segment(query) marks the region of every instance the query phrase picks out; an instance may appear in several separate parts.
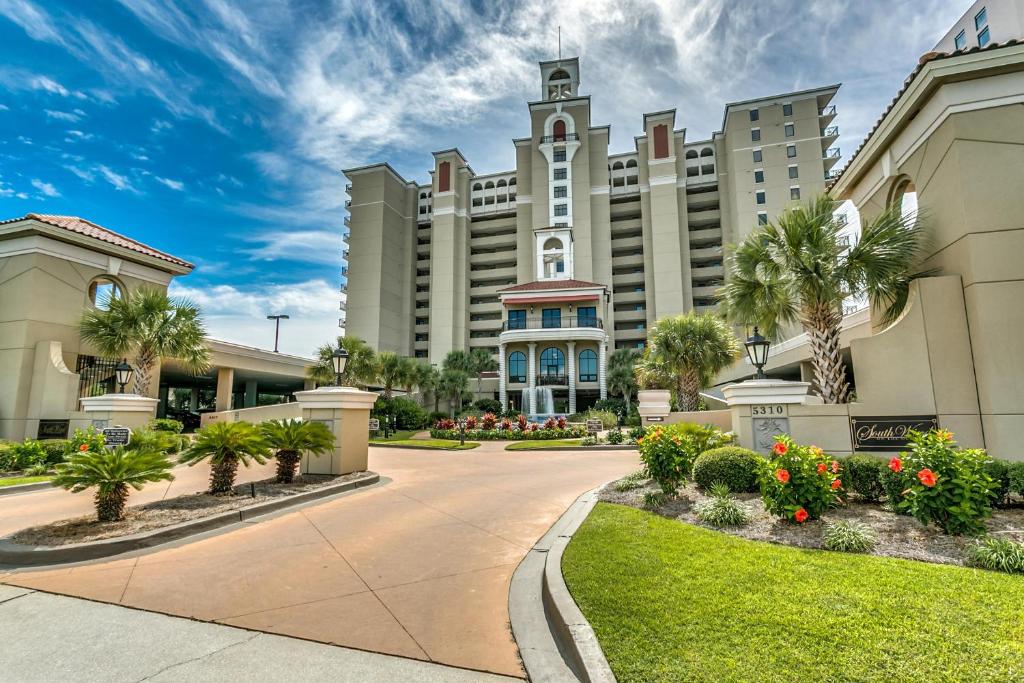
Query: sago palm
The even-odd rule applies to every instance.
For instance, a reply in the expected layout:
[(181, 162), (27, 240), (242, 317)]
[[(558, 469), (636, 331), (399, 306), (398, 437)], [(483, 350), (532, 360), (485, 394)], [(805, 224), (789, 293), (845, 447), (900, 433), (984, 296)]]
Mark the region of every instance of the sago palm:
[(924, 249), (924, 234), (915, 214), (904, 215), (899, 205), (892, 206), (872, 220), (862, 223), (861, 239), (849, 247), (841, 238), (842, 225), (834, 218), (835, 202), (826, 194), (793, 209), (750, 235), (734, 249), (725, 285), (719, 293), (726, 316), (736, 323), (759, 326), (766, 335), (777, 339), (785, 325), (799, 323), (808, 335), (815, 383), (825, 403), (843, 403), (849, 400), (849, 387), (841, 354), (840, 335), (844, 300), (865, 294), (873, 307), (882, 313), (884, 322), (894, 321), (905, 307), (911, 280), (927, 273), (914, 272)]
[(336, 379), (333, 362), (333, 354), (340, 345), (349, 354), (345, 369), (341, 376), (342, 384), (346, 386), (364, 386), (376, 380), (376, 363), (374, 350), (360, 338), (352, 336), (342, 336), (337, 338), (337, 344), (323, 344), (316, 352), (316, 362), (307, 368), (306, 376), (320, 385), (333, 385)]
[(118, 521), (123, 517), (130, 487), (140, 491), (145, 483), (174, 480), (171, 471), (173, 465), (165, 453), (147, 444), (133, 444), (107, 449), (77, 451), (68, 456), (65, 462), (57, 465), (53, 484), (75, 492), (96, 488), (94, 500), (97, 519), (101, 522)]
[(197, 431), (193, 443), (182, 452), (180, 462), (191, 466), (208, 459), (211, 465), (210, 494), (228, 494), (232, 493), (239, 464), (249, 467), (251, 460), (261, 464), (265, 463), (270, 454), (267, 444), (259, 430), (252, 424), (244, 422), (216, 422)]
[(724, 321), (712, 313), (697, 314), (691, 313), (664, 318), (656, 321), (648, 336), (648, 347), (639, 364), (646, 366), (644, 370), (657, 376), (668, 375), (674, 379), (680, 409), (684, 411), (696, 411), (699, 405), (699, 392), (718, 372), (730, 366), (739, 354), (739, 345), (732, 331)]
[(305, 421), (297, 419), (286, 419), (284, 420), (269, 420), (260, 424), (259, 428), (266, 443), (275, 453), (277, 464), (276, 480), (281, 483), (291, 483), (303, 453), (308, 452), (314, 455), (319, 455), (332, 450), (335, 444), (334, 436), (328, 427), (322, 423)]
[(156, 365), (160, 360), (173, 359), (194, 375), (205, 372), (209, 365), (209, 352), (207, 338), (198, 307), (188, 301), (169, 297), (164, 291), (150, 287), (141, 287), (136, 290), (108, 300), (107, 310), (91, 309), (84, 314), (80, 323), (80, 334), (82, 341), (94, 347), (99, 355), (109, 358), (128, 357), (135, 370), (132, 392), (146, 396)]

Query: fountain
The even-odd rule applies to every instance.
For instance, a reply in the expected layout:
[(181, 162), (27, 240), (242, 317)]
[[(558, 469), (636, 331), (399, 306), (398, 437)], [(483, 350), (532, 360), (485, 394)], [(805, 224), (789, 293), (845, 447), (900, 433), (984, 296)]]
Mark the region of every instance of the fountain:
[(527, 413), (528, 419), (532, 422), (542, 422), (548, 418), (555, 416), (554, 409), (554, 401), (552, 389), (549, 387), (538, 386), (531, 389), (527, 388), (523, 390), (523, 407), (525, 412), (529, 410), (531, 391), (535, 399), (536, 413)]

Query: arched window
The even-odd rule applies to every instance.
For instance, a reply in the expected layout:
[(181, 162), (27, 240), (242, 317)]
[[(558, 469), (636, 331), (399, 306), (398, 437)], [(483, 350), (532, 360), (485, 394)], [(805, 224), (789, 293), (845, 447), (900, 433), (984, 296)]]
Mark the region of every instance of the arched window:
[(557, 278), (565, 272), (564, 247), (563, 243), (559, 238), (551, 237), (544, 242), (543, 247), (544, 276), (548, 278)]
[(561, 119), (558, 119), (554, 121), (552, 130), (554, 139), (556, 141), (565, 141), (566, 137), (566, 125), (565, 121)]
[(527, 362), (525, 354), (520, 351), (513, 351), (508, 358), (508, 369), (507, 371), (509, 383), (525, 383), (527, 380)]
[(612, 171), (621, 170), (625, 167), (621, 161), (617, 161), (612, 164)]
[(496, 187), (500, 188), (505, 187), (507, 186), (507, 182), (503, 179), (501, 179), (496, 183)]
[(495, 184), (491, 181), (487, 181), (484, 186), (484, 189), (493, 189)]
[(420, 199), (426, 199), (426, 194), (425, 192), (421, 192), (419, 196)]
[(541, 352), (540, 363), (540, 374), (544, 377), (559, 377), (565, 375), (565, 358), (564, 354), (560, 349), (553, 347), (549, 347)]
[(511, 186), (515, 186), (517, 182), (517, 181), (515, 177), (514, 177), (510, 179), (508, 184)]
[(636, 160), (634, 159), (628, 159), (625, 165), (626, 169), (631, 168), (636, 168), (638, 164)]
[(905, 175), (897, 180), (893, 187), (892, 194), (890, 198), (890, 205), (899, 206), (902, 217), (908, 220), (911, 224), (915, 223), (918, 210), (918, 199), (915, 185), (912, 179)]
[(473, 191), (481, 191), (483, 190), (483, 186), (479, 183), (475, 183), (473, 186)]
[(111, 299), (120, 298), (123, 294), (123, 287), (120, 282), (111, 276), (105, 276), (96, 277), (90, 284), (88, 290), (88, 295), (92, 305), (101, 310), (108, 310)]
[(549, 76), (549, 81), (566, 80), (570, 80), (570, 75), (565, 71), (561, 69), (557, 69)]
[(691, 149), (686, 152), (685, 157), (687, 159), (694, 159), (698, 158), (698, 153), (695, 149)]
[(588, 349), (582, 351), (579, 355), (579, 381), (584, 382), (596, 382), (598, 379), (598, 358), (595, 351)]
[(701, 158), (702, 157), (708, 157), (713, 156), (713, 150), (710, 148), (703, 148), (700, 153)]

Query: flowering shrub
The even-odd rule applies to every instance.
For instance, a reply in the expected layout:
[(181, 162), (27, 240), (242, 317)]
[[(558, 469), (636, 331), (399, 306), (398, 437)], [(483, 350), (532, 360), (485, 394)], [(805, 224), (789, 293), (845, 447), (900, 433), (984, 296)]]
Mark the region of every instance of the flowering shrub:
[(512, 421), (507, 418), (503, 418), (500, 423), (499, 428), (504, 431), (510, 431), (512, 428)]
[(557, 420), (556, 425), (558, 429), (565, 429), (567, 426), (567, 420), (564, 416), (560, 416)]
[(910, 450), (890, 459), (889, 468), (904, 487), (902, 499), (896, 504), (924, 524), (934, 523), (949, 534), (980, 533), (985, 530), (983, 520), (990, 516), (995, 501), (997, 484), (987, 472), (990, 459), (982, 449), (960, 449), (953, 440), (953, 434), (946, 430), (933, 430), (927, 433), (910, 432), (909, 436)]
[(456, 425), (454, 420), (449, 418), (445, 418), (438, 421), (436, 425), (436, 430), (451, 430), (455, 429)]
[(778, 436), (768, 459), (760, 462), (758, 468), (758, 476), (765, 508), (770, 513), (798, 523), (817, 518), (827, 509), (841, 502), (845, 496), (839, 462), (831, 458), (818, 447), (797, 445), (786, 435)]
[(467, 430), (476, 429), (478, 425), (478, 421), (476, 417), (472, 415), (465, 417), (465, 426)]
[(72, 454), (83, 451), (88, 450), (99, 452), (105, 447), (105, 438), (101, 430), (97, 430), (93, 425), (86, 429), (76, 428), (73, 436), (69, 441), (68, 452)]
[(481, 428), (485, 430), (491, 430), (495, 429), (497, 421), (496, 417), (493, 413), (487, 412), (482, 415), (480, 423)]
[(666, 426), (658, 426), (646, 432), (644, 436), (637, 440), (640, 456), (652, 477), (668, 497), (674, 494), (690, 475), (693, 463), (699, 454), (707, 450), (727, 445), (732, 441), (732, 434), (723, 432), (715, 427), (684, 423)]
[(553, 429), (557, 427), (557, 422), (554, 417), (550, 417), (545, 420), (544, 425), (543, 424), (544, 429)]
[[(480, 441), (485, 440), (510, 440), (533, 439), (546, 440), (580, 438), (586, 436), (586, 430), (582, 427), (571, 427), (547, 429), (542, 429), (540, 425), (527, 423), (523, 430), (507, 419), (495, 424), (491, 429), (486, 427), (486, 416), (480, 421), (480, 428), (465, 431), (464, 437), (468, 440)], [(445, 419), (439, 421), (430, 432), (432, 437), (436, 439), (460, 439), (460, 434), (457, 425), (454, 421)]]
[(525, 431), (527, 427), (528, 423), (527, 417), (525, 415), (519, 414), (516, 419), (517, 425), (520, 431)]

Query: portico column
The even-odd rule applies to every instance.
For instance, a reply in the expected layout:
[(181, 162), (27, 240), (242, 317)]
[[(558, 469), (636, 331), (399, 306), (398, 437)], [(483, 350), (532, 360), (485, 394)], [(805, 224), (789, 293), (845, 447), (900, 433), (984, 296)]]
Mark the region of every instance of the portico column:
[(529, 397), (528, 406), (528, 414), (536, 414), (536, 398), (534, 390), (536, 386), (536, 343), (531, 341), (528, 345), (528, 390)]
[(571, 414), (576, 413), (576, 366), (575, 343), (574, 341), (567, 342), (568, 360), (567, 364), (569, 395), (569, 401), (568, 412)]
[(499, 379), (499, 400), (502, 406), (501, 411), (503, 412), (507, 410), (506, 365), (506, 344), (499, 344), (499, 351), (498, 367)]
[(602, 341), (598, 343), (599, 350), (599, 363), (598, 372), (600, 399), (604, 401), (607, 397), (606, 372), (606, 360), (607, 356), (606, 349), (606, 341)]
[(234, 380), (234, 372), (233, 368), (220, 367), (217, 372), (216, 404), (215, 408), (218, 413), (232, 409), (233, 384)]
[(192, 387), (190, 390), (190, 412), (197, 412), (199, 407), (199, 400), (200, 396), (198, 387)]

